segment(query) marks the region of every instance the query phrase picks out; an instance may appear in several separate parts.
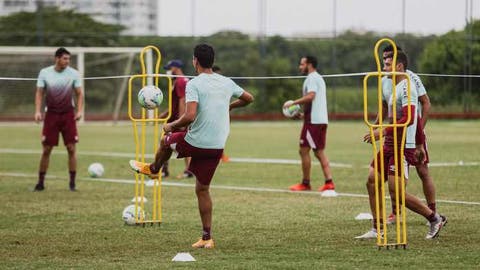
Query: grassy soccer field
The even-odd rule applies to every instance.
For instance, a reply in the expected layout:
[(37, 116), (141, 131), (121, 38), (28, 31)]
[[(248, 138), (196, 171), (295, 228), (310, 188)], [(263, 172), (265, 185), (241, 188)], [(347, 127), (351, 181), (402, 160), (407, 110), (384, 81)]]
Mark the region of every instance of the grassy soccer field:
[[(159, 227), (132, 227), (124, 225), (120, 215), (133, 197), (133, 184), (101, 181), (106, 179), (133, 180), (133, 175), (127, 167), (129, 158), (121, 155), (135, 152), (131, 128), (127, 125), (87, 124), (79, 127), (80, 136), (77, 193), (68, 192), (66, 154), (63, 147), (56, 148), (52, 154), (44, 192), (36, 193), (31, 192), (37, 179), (37, 169), (40, 156), (40, 125), (0, 125), (0, 132), (0, 268), (73, 268), (96, 269), (141, 268), (256, 269), (387, 268), (449, 268), (464, 269), (480, 267), (480, 235), (478, 231), (480, 224), (480, 170), (478, 153), (480, 142), (480, 121), (430, 121), (427, 126), (431, 161), (438, 164), (430, 169), (437, 187), (438, 209), (450, 219), (437, 240), (429, 241), (424, 239), (427, 229), (424, 219), (411, 212), (407, 213), (409, 245), (407, 250), (376, 250), (374, 241), (355, 241), (353, 237), (368, 231), (371, 222), (353, 220), (357, 213), (369, 211), (366, 198), (347, 196), (326, 199), (315, 192), (297, 194), (279, 191), (300, 180), (300, 166), (293, 164), (270, 164), (230, 162), (220, 165), (212, 183), (212, 194), (214, 202), (214, 223), (212, 232), (218, 246), (213, 250), (194, 250), (189, 247), (200, 235), (201, 226), (193, 187), (167, 185), (171, 183), (194, 184), (192, 180), (165, 179), (168, 183), (163, 188), (163, 224)], [(365, 194), (366, 167), (372, 156), (371, 146), (361, 142), (366, 129), (362, 121), (350, 122), (333, 122), (328, 126), (327, 153), (332, 163), (347, 165), (351, 167), (333, 167), (334, 179), (339, 193)], [(233, 123), (226, 152), (231, 158), (298, 159), (297, 146), (300, 123), (294, 122), (256, 123)], [(94, 162), (101, 162), (107, 170), (103, 179), (92, 179), (87, 176), (87, 166)], [(422, 198), (421, 183), (412, 169), (408, 190)], [(198, 261), (188, 263), (170, 262), (177, 252), (190, 252)], [(312, 183), (316, 189), (323, 181), (319, 164), (314, 162)], [(174, 176), (182, 171), (183, 161), (172, 161), (171, 172)], [(242, 190), (236, 187), (266, 188), (275, 190)]]

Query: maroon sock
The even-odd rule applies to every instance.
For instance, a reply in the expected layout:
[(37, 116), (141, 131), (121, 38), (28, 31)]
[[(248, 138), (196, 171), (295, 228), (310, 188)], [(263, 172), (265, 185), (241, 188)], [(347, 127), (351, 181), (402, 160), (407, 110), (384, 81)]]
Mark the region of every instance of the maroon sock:
[(429, 205), (428, 203), (428, 208), (432, 210), (432, 211), (436, 213), (436, 203), (430, 203)]
[(149, 169), (150, 167), (150, 172), (154, 174), (157, 174), (159, 170), (157, 170), (156, 166), (155, 168), (155, 163), (151, 163), (153, 164), (150, 164)]
[(333, 180), (331, 179), (326, 179), (325, 182), (325, 184), (329, 184), (333, 183)]
[(427, 219), (429, 222), (433, 222), (437, 220), (436, 214), (435, 212), (431, 212), (433, 213), (427, 217)]
[(76, 175), (76, 171), (69, 171), (70, 179), (70, 184), (74, 184), (75, 183)]
[(310, 179), (303, 179), (302, 182), (303, 185), (308, 185), (309, 187), (310, 183)]
[(202, 240), (210, 240), (211, 238), (211, 229), (208, 227), (203, 227), (202, 238)]
[(39, 172), (38, 183), (38, 184), (43, 185), (44, 185), (45, 178), (46, 172)]

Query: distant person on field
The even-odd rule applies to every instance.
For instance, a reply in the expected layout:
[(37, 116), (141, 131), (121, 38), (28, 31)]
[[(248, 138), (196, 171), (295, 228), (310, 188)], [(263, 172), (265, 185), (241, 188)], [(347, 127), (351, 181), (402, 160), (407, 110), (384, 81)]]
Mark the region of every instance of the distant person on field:
[[(429, 161), (428, 148), (427, 146), (426, 135), (423, 144), (416, 146), (419, 147), (423, 147), (425, 153), (424, 162), (420, 162), (415, 165), (417, 173), (422, 181), (423, 192), (428, 206), (432, 211), (436, 212), (435, 187), (432, 176), (429, 173), (428, 165)], [(410, 77), (418, 92), (418, 98), (417, 115), (420, 117), (419, 122), (420, 126), (416, 126), (421, 130), (417, 131), (424, 133), (427, 120), (431, 105), (429, 97), (423, 84), (419, 76), (410, 70), (408, 68), (406, 71)], [(383, 58), (386, 59), (393, 56), (394, 49), (392, 45), (386, 46), (383, 51)], [(388, 218), (388, 224), (394, 223), (396, 219), (395, 214), (395, 204), (392, 200), (392, 212)], [(391, 84), (391, 79), (385, 76), (381, 81), (390, 80)], [(398, 52), (403, 50), (399, 47), (397, 47)]]
[[(60, 132), (68, 152), (69, 184), (70, 191), (76, 191), (76, 182), (75, 184), (77, 162), (75, 145), (79, 139), (76, 125), (76, 121), (82, 118), (83, 102), (83, 94), (80, 76), (77, 70), (69, 67), (70, 59), (70, 52), (64, 48), (58, 48), (55, 53), (55, 64), (41, 70), (38, 77), (35, 101), (35, 113), (34, 118), (37, 123), (43, 120), (42, 142), (43, 146), (43, 150), (40, 162), (38, 181), (33, 191), (42, 191), (45, 187), (44, 183), (46, 173), (48, 168), (50, 155), (53, 147), (58, 145)], [(46, 105), (44, 119), (41, 111), (43, 98), (45, 96)], [(77, 106), (76, 114), (73, 97), (73, 94), (76, 94)]]
[(310, 150), (312, 149), (316, 158), (320, 161), (322, 168), (325, 181), (323, 185), (317, 190), (321, 192), (335, 189), (330, 169), (328, 157), (325, 153), (326, 140), (328, 121), (328, 116), (326, 94), (326, 86), (322, 77), (317, 71), (317, 67), (318, 63), (316, 58), (312, 56), (305, 56), (300, 59), (299, 69), (302, 74), (308, 75), (303, 84), (302, 92), (304, 96), (294, 101), (289, 106), (298, 104), (303, 106), (304, 113), (299, 117), (304, 117), (304, 121), (300, 137), (300, 147), (299, 151), (301, 159), (303, 178), (301, 183), (289, 187), (291, 191), (304, 191), (311, 190), (311, 165)]
[[(188, 80), (188, 78), (184, 77), (183, 68), (184, 65), (182, 61), (177, 59), (175, 59), (168, 62), (163, 68), (170, 74), (176, 76), (173, 79), (172, 104), (172, 110), (170, 118), (167, 121), (168, 124), (178, 119), (185, 111), (185, 91)], [(183, 172), (177, 176), (177, 179), (185, 178), (189, 178), (194, 177), (192, 173), (188, 171), (188, 167), (190, 159), (189, 157), (184, 158), (185, 164), (185, 168)], [(162, 170), (162, 177), (169, 177), (169, 166), (168, 161), (163, 164)], [(161, 117), (165, 117), (169, 112), (163, 112)]]
[[(131, 168), (137, 172), (155, 177), (163, 165), (170, 157), (174, 150), (177, 154), (177, 158), (192, 157), (188, 169), (196, 176), (196, 192), (199, 210), (203, 228), (202, 238), (191, 246), (195, 248), (214, 248), (214, 242), (211, 236), (212, 216), (212, 202), (209, 191), (209, 186), (221, 158), (230, 129), (229, 111), (234, 108), (246, 106), (253, 101), (253, 96), (230, 79), (212, 71), (214, 59), (214, 51), (212, 47), (206, 44), (199, 44), (194, 49), (193, 65), (198, 76), (188, 82), (186, 90), (186, 109), (184, 114), (176, 121), (166, 124), (163, 128), (166, 134), (162, 140), (153, 163), (145, 163), (133, 160), (129, 161)], [(230, 103), (232, 97), (238, 98)]]

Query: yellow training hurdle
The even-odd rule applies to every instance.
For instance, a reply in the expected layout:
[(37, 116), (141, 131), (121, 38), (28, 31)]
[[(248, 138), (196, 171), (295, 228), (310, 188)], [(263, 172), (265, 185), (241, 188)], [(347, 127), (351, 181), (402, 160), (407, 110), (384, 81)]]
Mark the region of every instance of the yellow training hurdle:
[[(171, 93), (172, 91), (172, 78), (159, 73), (161, 58), (161, 53), (157, 47), (149, 45), (143, 48), (140, 54), (140, 61), (142, 74), (130, 76), (128, 83), (128, 116), (132, 122), (135, 145), (135, 159), (145, 163), (145, 159), (147, 144), (146, 139), (147, 127), (147, 123), (153, 123), (153, 153), (157, 152), (159, 140), (164, 136), (163, 130), (160, 131), (161, 124), (165, 123), (171, 115), (172, 107)], [(168, 83), (168, 112), (166, 116), (162, 118), (159, 117), (159, 108), (153, 109), (153, 115), (148, 116), (146, 109), (142, 108), (139, 118), (134, 116), (133, 111), (132, 95), (133, 87), (133, 80), (142, 78), (142, 87), (147, 86), (147, 78), (155, 78), (154, 85), (158, 87), (160, 78), (166, 78)], [(135, 195), (134, 199), (135, 211), (135, 224), (144, 226), (147, 224), (161, 224), (162, 219), (161, 202), (161, 183), (162, 179), (160, 173), (157, 179), (153, 179), (152, 198), (152, 206), (151, 215), (148, 219), (146, 215), (138, 214), (145, 211), (145, 175), (141, 174), (135, 173)], [(154, 74), (147, 74), (147, 71), (144, 59), (147, 52), (149, 53), (156, 52), (156, 60)], [(137, 126), (140, 125), (140, 133)]]
[[(392, 246), (406, 248), (407, 244), (407, 233), (405, 203), (405, 175), (403, 163), (406, 134), (406, 128), (411, 119), (411, 113), (408, 109), (407, 122), (402, 124), (397, 124), (396, 97), (397, 93), (395, 88), (397, 75), (407, 75), (407, 84), (408, 106), (410, 106), (410, 77), (405, 73), (395, 71), (396, 66), (397, 48), (394, 41), (388, 38), (384, 38), (376, 42), (374, 50), (374, 56), (376, 61), (377, 71), (367, 73), (363, 81), (364, 115), (364, 121), (369, 128), (373, 149), (375, 176), (375, 212), (377, 235), (377, 245), (379, 248), (384, 247), (388, 248)], [(380, 171), (384, 172), (385, 168), (384, 159), (384, 152), (382, 144), (383, 136), (383, 130), (388, 127), (393, 127), (394, 149), (394, 159), (395, 171), (400, 173), (400, 179), (398, 179), (398, 174), (395, 172), (395, 200), (396, 206), (395, 213), (397, 217), (396, 228), (396, 238), (394, 242), (390, 242), (388, 238), (387, 215), (386, 209), (385, 182), (386, 181), (384, 173), (378, 174), (378, 166), (380, 166)], [(393, 84), (392, 88), (393, 110), (393, 121), (389, 124), (385, 124), (383, 120), (382, 84), (381, 82), (382, 76), (391, 75)], [(368, 88), (368, 78), (376, 76), (378, 81), (377, 90), (378, 112), (377, 123), (371, 123), (368, 118), (368, 98), (367, 94)], [(392, 72), (383, 72), (378, 51), (381, 43), (389, 43), (393, 46), (394, 50), (392, 66)], [(397, 131), (397, 127), (404, 127), (401, 136), (401, 145), (398, 150), (397, 140), (398, 136)], [(379, 129), (379, 138), (380, 146), (377, 150), (376, 140), (374, 134), (374, 129)], [(398, 159), (398, 151), (400, 151), (400, 162)], [(379, 152), (380, 165), (377, 154)], [(383, 237), (381, 232), (383, 227)], [(400, 221), (397, 220), (400, 216)]]

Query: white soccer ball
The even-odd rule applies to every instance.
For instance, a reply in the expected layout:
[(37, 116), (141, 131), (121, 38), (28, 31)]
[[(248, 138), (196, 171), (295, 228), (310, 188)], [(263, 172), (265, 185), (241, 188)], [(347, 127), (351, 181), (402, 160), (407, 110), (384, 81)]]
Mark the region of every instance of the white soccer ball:
[(88, 173), (90, 177), (95, 178), (103, 176), (104, 172), (104, 168), (102, 164), (98, 163), (93, 163), (89, 165), (88, 169)]
[(151, 85), (143, 87), (139, 92), (138, 95), (138, 101), (142, 107), (143, 107), (147, 109), (154, 109), (158, 107), (159, 107), (163, 100), (163, 93), (158, 87)]
[[(300, 105), (296, 104), (297, 105), (292, 105), (290, 104), (294, 104), (292, 100), (289, 100), (284, 103), (283, 111), (282, 109), (282, 111), (284, 116), (288, 118), (290, 118), (294, 117), (299, 114), (301, 109)], [(284, 107), (288, 105), (292, 106)]]
[[(134, 206), (133, 204), (128, 206), (123, 210), (122, 217), (123, 221), (128, 225), (135, 225), (135, 205)], [(138, 219), (140, 220), (145, 219), (145, 213), (140, 206), (137, 206), (137, 211)]]

